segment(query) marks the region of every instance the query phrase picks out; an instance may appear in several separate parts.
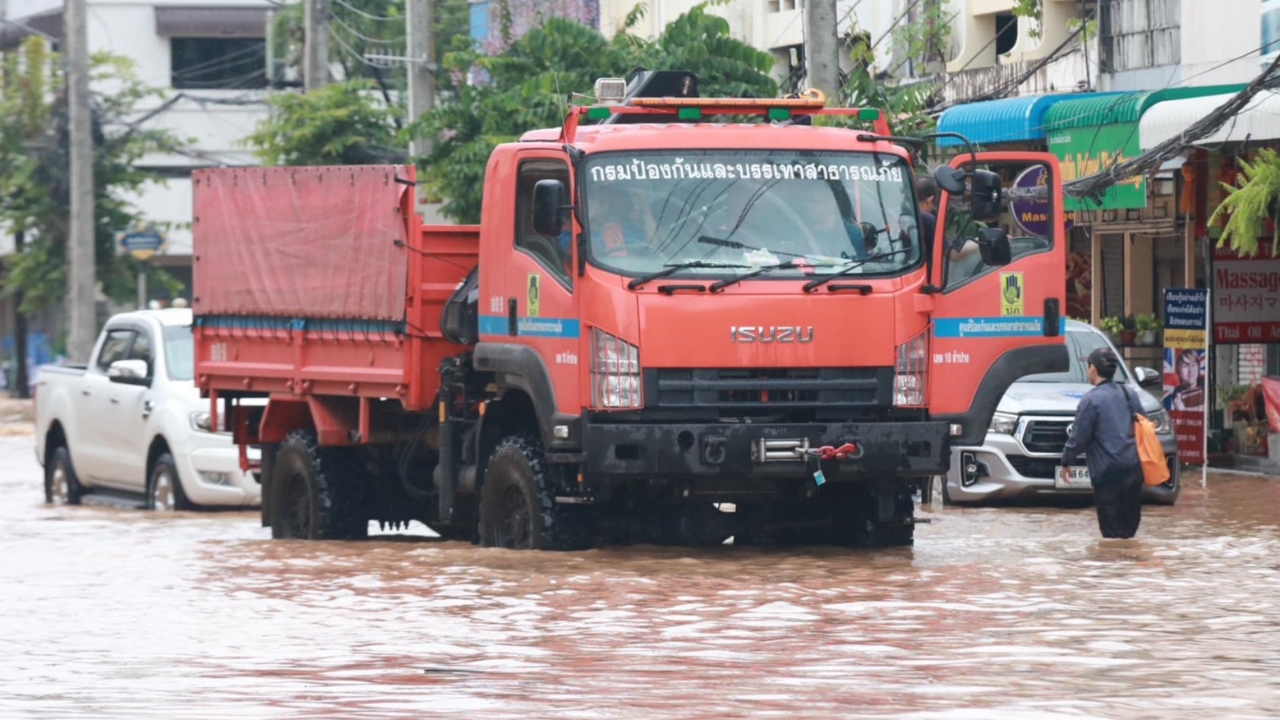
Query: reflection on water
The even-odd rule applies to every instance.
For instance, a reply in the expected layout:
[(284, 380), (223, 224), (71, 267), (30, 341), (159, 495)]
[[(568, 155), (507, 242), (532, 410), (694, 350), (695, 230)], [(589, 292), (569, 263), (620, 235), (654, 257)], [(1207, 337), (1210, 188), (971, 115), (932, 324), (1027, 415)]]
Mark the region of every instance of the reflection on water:
[(1189, 486), (1175, 508), (1148, 508), (1137, 541), (1102, 541), (1088, 508), (934, 509), (933, 524), (918, 527), (916, 548), (885, 551), (631, 548), (570, 554), (514, 553), (425, 538), (383, 537), (363, 543), (271, 542), (253, 513), (153, 515), (118, 507), (46, 508), (39, 504), (39, 471), (24, 440), (0, 440), (0, 615), (0, 717), (416, 717), (428, 714), (475, 717), (906, 717), (950, 720), (1036, 718), (1275, 718), (1280, 699), (1280, 482), (1240, 477), (1212, 477), (1208, 490)]

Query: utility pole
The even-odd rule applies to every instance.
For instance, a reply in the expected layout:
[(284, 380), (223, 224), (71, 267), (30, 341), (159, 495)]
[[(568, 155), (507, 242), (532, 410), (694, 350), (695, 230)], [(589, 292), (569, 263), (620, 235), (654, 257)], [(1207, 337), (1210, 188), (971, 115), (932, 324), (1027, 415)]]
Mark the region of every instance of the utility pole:
[(329, 34), (330, 0), (305, 0), (304, 13), (305, 38), (304, 57), (304, 82), (306, 91), (318, 90), (329, 84)]
[(837, 20), (837, 0), (807, 0), (804, 20), (805, 26), (806, 71), (809, 87), (823, 92), (830, 101), (834, 101), (839, 91), (839, 69), (838, 58), (839, 50)]
[[(433, 0), (406, 0), (406, 37), (408, 88), (409, 122), (413, 122), (433, 108), (435, 96), (433, 24)], [(417, 157), (428, 154), (432, 148), (431, 139), (419, 138), (411, 141), (410, 154)]]
[(67, 350), (72, 361), (88, 362), (96, 336), (95, 225), (93, 158), (89, 88), (89, 63), (86, 0), (66, 0), (64, 15), (67, 64), (67, 90), (69, 110), (70, 180), (70, 222), (67, 244), (68, 269), (67, 294), (69, 320)]

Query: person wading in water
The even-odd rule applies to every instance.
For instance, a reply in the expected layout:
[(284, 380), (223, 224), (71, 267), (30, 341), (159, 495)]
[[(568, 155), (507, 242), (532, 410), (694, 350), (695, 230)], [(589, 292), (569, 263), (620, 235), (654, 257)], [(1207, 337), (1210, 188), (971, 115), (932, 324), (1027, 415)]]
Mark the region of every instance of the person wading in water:
[(1076, 464), (1083, 451), (1093, 487), (1100, 531), (1103, 537), (1126, 539), (1134, 537), (1141, 521), (1141, 495), (1144, 482), (1134, 434), (1135, 413), (1140, 412), (1141, 404), (1134, 390), (1113, 380), (1120, 362), (1110, 349), (1098, 348), (1088, 356), (1087, 377), (1093, 388), (1082, 398), (1062, 456), (1062, 473), (1067, 477), (1071, 465)]

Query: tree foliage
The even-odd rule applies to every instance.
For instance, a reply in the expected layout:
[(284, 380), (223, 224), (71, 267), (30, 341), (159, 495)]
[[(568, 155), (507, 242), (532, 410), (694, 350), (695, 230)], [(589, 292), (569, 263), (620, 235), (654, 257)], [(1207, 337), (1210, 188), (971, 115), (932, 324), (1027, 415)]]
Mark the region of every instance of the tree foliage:
[(1218, 246), (1227, 245), (1240, 256), (1255, 256), (1259, 251), (1259, 237), (1263, 234), (1267, 220), (1273, 221), (1272, 256), (1280, 254), (1280, 157), (1274, 149), (1262, 148), (1253, 162), (1240, 160), (1241, 171), (1235, 184), (1221, 183), (1228, 195), (1211, 216), (1208, 224), (1212, 226), (1224, 220), (1224, 228)]
[[(428, 194), (445, 199), (442, 213), (460, 222), (475, 223), (480, 217), (484, 172), (489, 155), (498, 144), (515, 140), (527, 130), (561, 125), (571, 96), (583, 97), (592, 92), (596, 78), (627, 76), (634, 68), (690, 70), (700, 77), (702, 95), (773, 97), (778, 88), (768, 74), (773, 62), (771, 56), (731, 37), (727, 21), (706, 12), (704, 2), (678, 18), (653, 42), (626, 33), (641, 16), (633, 11), (629, 24), (610, 42), (594, 29), (554, 16), (512, 42), (506, 52), (488, 57), (460, 43), (445, 59), (453, 101), (442, 104), (421, 119), (409, 132), (433, 140), (433, 151), (419, 160)], [(466, 78), (477, 67), (489, 76), (484, 84), (467, 83)]]
[(261, 161), (270, 165), (329, 165), (394, 163), (404, 160), (404, 152), (397, 147), (396, 131), (392, 123), (393, 113), (377, 97), (375, 87), (366, 80), (352, 80), (307, 93), (278, 93), (269, 98), (270, 111), (246, 140)]
[[(3, 54), (0, 84), (0, 216), (11, 231), (25, 234), (25, 250), (8, 260), (4, 290), (23, 293), (21, 312), (30, 314), (65, 298), (66, 272), (66, 245), (70, 212), (69, 124), (61, 57), (50, 51), (41, 38), (29, 38), (15, 51)], [(146, 129), (137, 117), (139, 106), (160, 101), (160, 92), (139, 82), (128, 59), (97, 53), (91, 59), (91, 98), (94, 153), (96, 276), (107, 296), (116, 301), (130, 300), (136, 290), (136, 262), (116, 249), (115, 233), (132, 226), (140, 219), (129, 197), (156, 176), (138, 168), (137, 162), (145, 155), (178, 149), (180, 141), (167, 131)], [(167, 272), (152, 270), (153, 281), (175, 292), (180, 286)]]

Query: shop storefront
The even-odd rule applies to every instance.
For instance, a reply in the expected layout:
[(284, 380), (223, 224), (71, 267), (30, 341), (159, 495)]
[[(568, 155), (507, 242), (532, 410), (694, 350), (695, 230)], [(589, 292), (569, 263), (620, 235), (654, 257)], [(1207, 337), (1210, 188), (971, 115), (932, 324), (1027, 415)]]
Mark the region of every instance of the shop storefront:
[[(1208, 219), (1226, 196), (1222, 183), (1232, 184), (1237, 180), (1241, 161), (1254, 159), (1260, 146), (1280, 147), (1280, 93), (1264, 91), (1220, 131), (1197, 142), (1199, 149), (1190, 152), (1183, 173), (1188, 182), (1187, 196), (1193, 209), (1191, 231), (1203, 258), (1210, 295), (1210, 340), (1208, 393), (1212, 407), (1209, 434), (1210, 463), (1280, 473), (1280, 444), (1267, 424), (1266, 377), (1280, 378), (1280, 257), (1274, 257), (1269, 243), (1277, 217), (1268, 220), (1256, 255), (1243, 258), (1227, 248), (1216, 247), (1222, 228), (1208, 226)], [(1227, 93), (1161, 103), (1140, 118), (1141, 145), (1144, 150), (1176, 135), (1232, 97)]]

